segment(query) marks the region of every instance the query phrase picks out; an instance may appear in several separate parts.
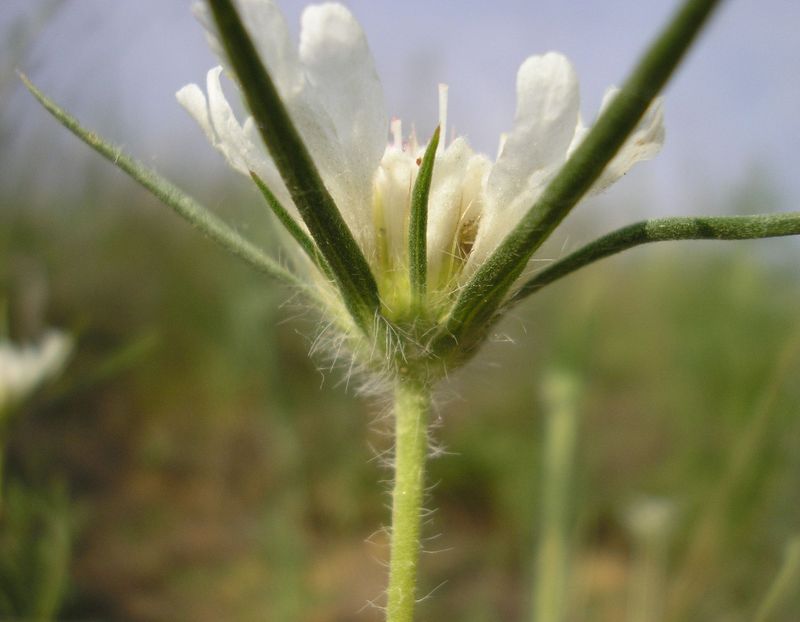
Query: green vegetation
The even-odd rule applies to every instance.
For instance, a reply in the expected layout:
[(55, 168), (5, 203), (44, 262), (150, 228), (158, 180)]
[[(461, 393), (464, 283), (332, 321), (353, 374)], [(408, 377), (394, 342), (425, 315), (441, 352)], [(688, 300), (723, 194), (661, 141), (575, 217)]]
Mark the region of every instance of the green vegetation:
[[(342, 387), (348, 372), (307, 356), (317, 320), (293, 304), (290, 291), (272, 285), (190, 230), (130, 182), (104, 171), (88, 178), (84, 187), (43, 209), (26, 189), (4, 190), (0, 215), (0, 260), (6, 290), (17, 302), (45, 274), (49, 292), (45, 323), (76, 331), (78, 344), (67, 382), (31, 403), (10, 434), (5, 478), (16, 488), (47, 491), (58, 480), (81, 517), (73, 545), (69, 584), (60, 619), (171, 620), (177, 612), (195, 620), (308, 620), (378, 620), (381, 614), (364, 603), (381, 595), (388, 542), (373, 526), (388, 523), (386, 469), (376, 457), (389, 448), (388, 422), (375, 417), (382, 404), (365, 405)], [(495, 343), (443, 390), (433, 441), (449, 452), (430, 462), (428, 507), (438, 507), (424, 530), (442, 536), (426, 543), (420, 592), (437, 594), (419, 607), (421, 619), (528, 620), (539, 531), (545, 413), (539, 380), (552, 368), (569, 369), (581, 383), (577, 455), (568, 510), (570, 547), (567, 619), (620, 620), (627, 608), (637, 541), (625, 521), (630, 505), (643, 497), (661, 497), (675, 505), (665, 558), (667, 620), (753, 619), (783, 564), (785, 548), (800, 523), (800, 385), (800, 292), (796, 241), (688, 242), (642, 248), (585, 269), (516, 308), (519, 317), (500, 326), (517, 344)], [(247, 222), (249, 234), (268, 236), (269, 223), (256, 194), (218, 186), (213, 194), (238, 198), (228, 221)], [(143, 339), (152, 344), (100, 379), (87, 383), (110, 356)], [(800, 605), (790, 590), (770, 619), (789, 622)], [(11, 332), (30, 324), (20, 306), (11, 304)], [(760, 211), (776, 207), (753, 195)]]
[[(365, 406), (352, 395), (357, 384), (345, 359), (312, 357), (327, 328), (293, 294), (243, 266), (188, 229), (131, 182), (97, 168), (57, 191), (32, 182), (39, 170), (31, 164), (21, 179), (0, 181), (0, 301), (12, 339), (24, 343), (52, 325), (72, 331), (78, 347), (66, 373), (21, 404), (3, 435), (0, 511), (0, 619), (369, 621), (385, 617), (371, 602), (382, 603), (390, 538), (374, 526), (389, 522), (391, 423), (378, 399)], [(701, 241), (641, 249), (581, 271), (514, 309), (519, 318), (494, 327), (517, 343), (501, 338), (442, 388), (434, 413), (433, 444), (444, 449), (428, 466), (429, 491), (411, 467), (396, 478), (394, 510), (408, 540), (395, 537), (389, 608), (410, 619), (420, 501), (438, 512), (424, 515), (421, 583), (419, 619), (480, 621), (793, 621), (797, 618), (800, 517), (800, 385), (800, 281), (795, 240), (720, 245)], [(285, 272), (257, 249), (279, 247), (258, 196), (207, 179), (192, 190), (212, 196), (210, 213), (92, 134), (83, 138), (222, 244), (271, 275)], [(527, 283), (530, 293), (593, 260), (642, 243), (677, 238), (741, 238), (794, 232), (796, 215), (750, 218), (663, 219), (622, 228), (572, 254), (544, 249), (558, 260)], [(309, 228), (321, 250), (296, 226), (289, 232), (321, 266), (339, 279), (357, 321), (374, 305), (374, 286), (358, 276), (360, 253), (337, 255), (323, 243), (341, 228), (333, 212)], [(420, 464), (427, 395), (413, 380), (397, 386), (402, 416), (396, 460)], [(738, 188), (725, 212), (775, 212), (781, 207), (757, 186)], [(426, 293), (425, 267), (410, 266), (416, 302)], [(410, 256), (425, 257), (424, 226), (411, 238)], [(260, 183), (273, 214), (286, 225), (286, 212)], [(0, 117), (1, 141), (13, 135), (13, 125)], [(565, 213), (535, 216), (554, 225)], [(416, 221), (425, 222), (424, 187)], [(13, 159), (34, 163), (31, 148)]]

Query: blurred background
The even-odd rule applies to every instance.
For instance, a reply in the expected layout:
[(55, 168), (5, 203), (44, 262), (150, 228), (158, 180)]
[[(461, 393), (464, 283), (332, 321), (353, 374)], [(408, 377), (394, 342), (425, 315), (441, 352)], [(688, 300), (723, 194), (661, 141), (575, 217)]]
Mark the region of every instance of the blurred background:
[[(77, 348), (63, 376), (27, 404), (8, 433), (0, 557), (0, 619), (36, 619), (45, 599), (50, 617), (67, 620), (237, 620), (370, 621), (382, 618), (367, 602), (380, 599), (385, 577), (388, 472), (378, 456), (389, 448), (384, 403), (361, 400), (343, 386), (342, 375), (307, 356), (318, 321), (290, 296), (203, 239), (147, 193), (60, 128), (19, 86), (16, 66), (82, 122), (172, 179), (253, 239), (273, 249), (272, 221), (249, 184), (230, 171), (174, 99), (174, 92), (216, 64), (186, 2), (81, 0), (3, 0), (0, 15), (0, 287), (14, 340), (34, 340), (50, 325), (72, 332)], [(563, 570), (564, 620), (753, 620), (781, 567), (788, 544), (800, 531), (800, 243), (783, 239), (733, 243), (691, 242), (645, 247), (597, 264), (535, 296), (498, 329), (498, 339), (442, 389), (434, 440), (445, 452), (430, 463), (429, 541), (422, 563), (420, 619), (531, 620), (543, 542), (560, 541)], [(795, 151), (800, 139), (799, 5), (789, 0), (736, 1), (725, 5), (666, 91), (667, 142), (656, 161), (641, 165), (608, 193), (580, 207), (540, 255), (550, 260), (621, 224), (654, 215), (751, 213), (798, 209), (800, 190)], [(477, 148), (493, 155), (499, 134), (513, 121), (515, 71), (526, 56), (556, 48), (573, 59), (581, 79), (584, 118), (592, 119), (606, 85), (618, 83), (676, 3), (546, 1), (374, 2), (346, 2), (365, 27), (385, 89), (388, 111), (428, 134), (437, 122), (436, 83), (450, 84), (450, 123)], [(546, 460), (547, 439), (560, 411), (574, 430), (571, 458), (556, 466)], [(542, 500), (551, 498), (554, 467), (562, 475), (554, 504), (562, 509), (561, 532), (552, 535)], [(800, 603), (796, 596), (775, 605), (770, 620), (797, 620)], [(569, 378), (570, 398), (547, 399), (552, 378)], [(280, 3), (295, 34), (304, 3), (284, 1)]]

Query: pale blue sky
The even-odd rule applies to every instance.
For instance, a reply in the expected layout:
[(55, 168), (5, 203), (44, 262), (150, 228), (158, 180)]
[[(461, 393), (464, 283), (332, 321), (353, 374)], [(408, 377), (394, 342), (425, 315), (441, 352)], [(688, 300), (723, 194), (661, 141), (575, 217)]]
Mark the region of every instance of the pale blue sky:
[[(396, 1), (354, 0), (346, 2), (365, 27), (384, 85), (389, 112), (417, 125), (423, 135), (436, 124), (436, 83), (450, 84), (450, 122), (479, 149), (494, 155), (498, 135), (512, 124), (515, 72), (525, 56), (554, 49), (571, 57), (581, 78), (584, 117), (592, 119), (605, 86), (620, 82), (640, 51), (676, 5), (676, 0), (502, 0)], [(731, 188), (759, 168), (768, 171), (788, 209), (800, 207), (800, 175), (796, 171), (796, 152), (800, 143), (800, 7), (797, 0), (732, 0), (725, 4), (666, 92), (667, 144), (657, 160), (637, 167), (607, 198), (647, 196), (649, 206), (642, 213), (690, 213), (708, 209), (703, 198), (729, 196)], [(179, 171), (181, 163), (201, 164), (221, 173), (225, 167), (175, 101), (174, 92), (187, 81), (203, 82), (206, 70), (215, 63), (185, 0), (63, 0), (61, 9), (40, 34), (23, 67), (44, 90), (75, 113), (80, 119), (144, 160), (186, 179)], [(45, 117), (18, 88), (3, 111), (15, 129), (17, 150), (34, 137), (52, 142), (51, 159), (39, 163), (51, 177), (78, 175), (82, 169), (61, 157), (81, 148)], [(0, 32), (34, 4), (33, 0), (0, 0)], [(295, 31), (304, 2), (286, 0), (280, 3)]]

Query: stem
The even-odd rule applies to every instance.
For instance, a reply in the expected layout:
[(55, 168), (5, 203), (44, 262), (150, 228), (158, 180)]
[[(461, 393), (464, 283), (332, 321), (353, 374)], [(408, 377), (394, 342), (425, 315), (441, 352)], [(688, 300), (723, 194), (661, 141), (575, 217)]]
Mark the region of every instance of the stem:
[(413, 379), (402, 378), (397, 381), (395, 389), (395, 481), (392, 496), (392, 527), (387, 612), (387, 622), (412, 622), (414, 613), (417, 570), (420, 547), (420, 520), (425, 476), (425, 462), (428, 444), (427, 429), (428, 414), (430, 407), (430, 389), (428, 385)]

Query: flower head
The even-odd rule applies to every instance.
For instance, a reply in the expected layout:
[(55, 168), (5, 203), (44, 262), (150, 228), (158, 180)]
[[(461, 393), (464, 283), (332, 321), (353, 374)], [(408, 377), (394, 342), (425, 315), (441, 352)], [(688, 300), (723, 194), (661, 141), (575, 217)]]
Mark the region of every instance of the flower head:
[[(346, 7), (333, 3), (309, 6), (302, 15), (299, 49), (293, 44), (283, 17), (273, 0), (238, 0), (239, 12), (290, 116), (377, 282), (382, 314), (399, 325), (417, 323), (422, 315), (435, 324), (448, 314), (460, 289), (517, 225), (587, 133), (580, 116), (578, 80), (573, 66), (563, 55), (553, 52), (528, 58), (519, 69), (517, 80), (517, 111), (510, 131), (502, 137), (496, 159), (474, 152), (463, 136), (446, 142), (447, 88), (440, 85), (440, 126), (442, 138), (435, 156), (427, 210), (427, 295), (424, 309), (412, 305), (409, 283), (409, 223), (413, 190), (425, 150), (413, 132), (404, 135), (400, 120), (388, 120), (381, 86), (363, 30)], [(232, 167), (247, 176), (255, 171), (304, 229), (290, 192), (264, 146), (252, 116), (240, 124), (225, 96), (220, 79), (223, 65), (208, 71), (205, 93), (198, 84), (185, 85), (176, 96)], [(635, 163), (657, 154), (664, 139), (661, 105), (657, 100), (596, 182), (592, 191), (602, 190), (624, 175)], [(224, 65), (226, 61), (206, 4), (198, 4), (195, 9)], [(608, 90), (603, 107), (615, 96), (615, 90)]]
[(71, 339), (64, 333), (57, 331), (49, 331), (37, 345), (16, 346), (7, 340), (0, 340), (0, 415), (23, 400), (44, 382), (58, 374), (63, 367), (72, 349)]

